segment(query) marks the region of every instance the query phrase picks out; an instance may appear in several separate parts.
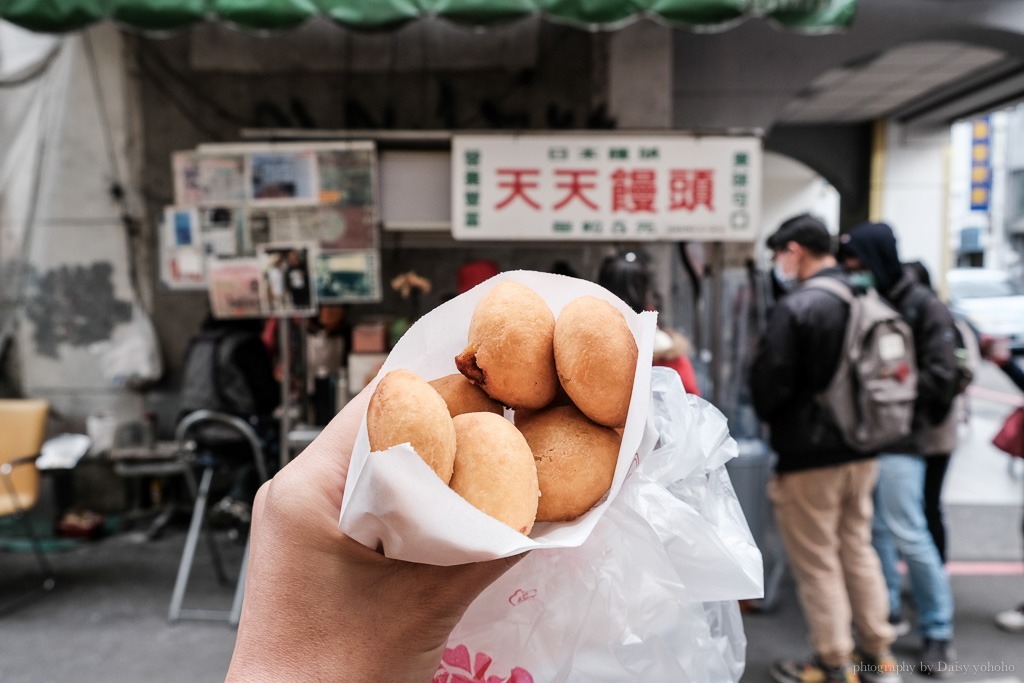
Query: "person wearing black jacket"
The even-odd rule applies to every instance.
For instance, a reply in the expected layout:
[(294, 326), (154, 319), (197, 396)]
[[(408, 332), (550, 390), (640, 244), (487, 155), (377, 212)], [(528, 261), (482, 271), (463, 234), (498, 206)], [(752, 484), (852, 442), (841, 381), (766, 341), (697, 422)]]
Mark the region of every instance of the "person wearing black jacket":
[[(1006, 340), (999, 340), (983, 334), (980, 340), (982, 356), (995, 364), (1004, 372), (1020, 391), (1024, 392), (1024, 371), (1015, 361)], [(995, 615), (995, 622), (998, 627), (1006, 631), (1016, 633), (1024, 633), (1024, 601), (1015, 608), (1001, 612)], [(1024, 524), (1021, 531), (1024, 532)]]
[[(776, 303), (752, 363), (750, 381), (755, 410), (771, 429), (771, 443), (778, 456), (776, 471), (768, 489), (809, 630), (814, 656), (808, 661), (774, 661), (770, 673), (775, 681), (786, 683), (814, 680), (827, 683), (857, 680), (856, 657), (863, 680), (898, 681), (897, 664), (888, 649), (896, 636), (888, 620), (887, 592), (879, 560), (871, 545), (872, 492), (876, 481), (876, 459), (847, 446), (829, 414), (816, 398), (829, 384), (838, 367), (849, 316), (849, 305), (823, 288), (798, 286)], [(766, 242), (773, 254), (776, 280), (789, 287), (820, 277), (847, 281), (831, 253), (831, 237), (822, 222), (807, 214), (787, 220)], [(850, 622), (856, 625), (861, 647), (856, 652)]]
[(847, 271), (868, 274), (880, 294), (902, 315), (913, 331), (918, 380), (912, 432), (904, 441), (889, 446), (879, 457), (879, 477), (875, 492), (875, 513), (872, 540), (881, 560), (888, 587), (890, 614), (894, 622), (901, 611), (901, 578), (897, 568), (897, 555), (901, 555), (907, 565), (912, 597), (918, 616), (918, 630), (923, 641), (920, 663), (920, 673), (943, 678), (951, 673), (946, 665), (956, 659), (949, 646), (953, 636), (953, 601), (949, 578), (928, 527), (924, 507), (925, 455), (952, 451), (956, 442), (936, 446), (936, 435), (948, 417), (957, 390), (958, 362), (955, 355), (956, 333), (952, 315), (935, 293), (904, 270), (899, 257), (896, 238), (890, 226), (884, 223), (863, 223), (844, 236), (838, 255)]

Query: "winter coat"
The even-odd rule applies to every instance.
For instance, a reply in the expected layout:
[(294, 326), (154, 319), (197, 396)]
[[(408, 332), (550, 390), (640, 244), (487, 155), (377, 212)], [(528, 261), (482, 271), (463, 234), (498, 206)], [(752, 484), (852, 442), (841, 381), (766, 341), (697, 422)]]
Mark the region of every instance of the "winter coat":
[(674, 330), (667, 328), (659, 328), (656, 337), (653, 358), (653, 365), (672, 368), (680, 375), (684, 388), (688, 394), (701, 396), (694, 369), (689, 357), (690, 345), (686, 338)]
[[(838, 367), (849, 316), (849, 306), (830, 292), (814, 287), (801, 287), (784, 297), (776, 304), (760, 342), (751, 367), (750, 380), (754, 407), (759, 416), (770, 425), (772, 447), (778, 455), (777, 469), (780, 473), (837, 465), (870, 457), (849, 447), (843, 439), (829, 411), (816, 398), (830, 383)], [(840, 268), (827, 268), (811, 278), (830, 277), (846, 282)]]
[(888, 452), (919, 454), (923, 455), (948, 454), (956, 448), (955, 412), (952, 408), (955, 397), (958, 372), (955, 323), (949, 309), (932, 290), (904, 275), (884, 296), (910, 325), (913, 333), (918, 376), (918, 396), (915, 404), (913, 433), (907, 440), (887, 448)]

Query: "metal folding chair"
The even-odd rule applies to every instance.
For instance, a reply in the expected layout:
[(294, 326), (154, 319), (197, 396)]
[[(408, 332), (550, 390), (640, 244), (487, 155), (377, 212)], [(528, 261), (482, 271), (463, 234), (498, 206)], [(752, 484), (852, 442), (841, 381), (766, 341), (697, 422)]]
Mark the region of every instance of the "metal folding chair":
[[(223, 586), (229, 583), (216, 542), (209, 530), (208, 503), (210, 490), (217, 462), (209, 461), (203, 464), (198, 484), (192, 466), (186, 467), (185, 476), (195, 501), (170, 605), (168, 619), (173, 622), (183, 619), (225, 621), (237, 626), (240, 617), (248, 556), (249, 544), (247, 540), (236, 585), (232, 607), (228, 610), (182, 609), (199, 539), (205, 531), (217, 579)], [(254, 463), (260, 483), (267, 481), (268, 474), (262, 448), (258, 438), (250, 425), (236, 416), (209, 410), (199, 410), (186, 415), (177, 426), (176, 437), (181, 455), (192, 463), (196, 463), (196, 443), (189, 438), (192, 430), (198, 425), (218, 424), (232, 428), (244, 438), (251, 449)]]

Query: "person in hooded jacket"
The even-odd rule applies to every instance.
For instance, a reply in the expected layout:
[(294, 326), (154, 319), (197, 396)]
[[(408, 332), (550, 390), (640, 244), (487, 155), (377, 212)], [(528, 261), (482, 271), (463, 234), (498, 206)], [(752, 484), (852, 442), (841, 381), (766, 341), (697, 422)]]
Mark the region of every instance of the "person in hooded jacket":
[[(775, 281), (789, 291), (775, 304), (751, 366), (750, 382), (754, 408), (770, 428), (770, 440), (778, 459), (768, 492), (808, 626), (813, 656), (808, 660), (779, 660), (771, 664), (770, 674), (777, 683), (851, 683), (862, 679), (890, 683), (900, 680), (898, 666), (889, 649), (896, 636), (888, 620), (887, 590), (878, 557), (871, 545), (872, 496), (878, 467), (873, 456), (848, 447), (826, 408), (815, 398), (829, 386), (840, 364), (850, 312), (849, 304), (827, 289), (806, 285), (810, 281), (827, 278), (849, 284), (833, 255), (831, 236), (821, 221), (805, 213), (784, 222), (766, 242), (773, 255)], [(856, 626), (860, 642), (856, 650), (850, 623)]]
[(955, 355), (956, 339), (955, 324), (950, 312), (933, 291), (904, 269), (899, 257), (896, 238), (891, 227), (884, 223), (863, 223), (842, 238), (838, 256), (851, 275), (867, 277), (880, 294), (900, 313), (913, 331), (918, 382), (912, 432), (903, 442), (890, 445), (879, 457), (879, 476), (874, 496), (875, 506), (872, 541), (881, 560), (889, 593), (890, 622), (899, 622), (901, 613), (901, 579), (897, 567), (898, 554), (907, 564), (912, 599), (918, 615), (918, 631), (923, 641), (920, 659), (920, 674), (945, 677), (951, 673), (946, 665), (956, 659), (950, 647), (953, 636), (953, 601), (949, 578), (927, 524), (924, 503), (927, 456), (952, 453), (956, 444), (956, 432), (946, 425), (957, 390), (958, 362)]

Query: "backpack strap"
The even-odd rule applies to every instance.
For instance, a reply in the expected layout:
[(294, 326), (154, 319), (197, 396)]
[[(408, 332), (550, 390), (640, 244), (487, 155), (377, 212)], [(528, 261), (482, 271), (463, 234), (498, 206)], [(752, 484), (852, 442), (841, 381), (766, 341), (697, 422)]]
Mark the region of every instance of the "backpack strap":
[(803, 283), (803, 289), (812, 288), (828, 291), (842, 300), (849, 305), (854, 301), (854, 294), (849, 286), (837, 279), (825, 276), (827, 277), (815, 277), (808, 280)]

